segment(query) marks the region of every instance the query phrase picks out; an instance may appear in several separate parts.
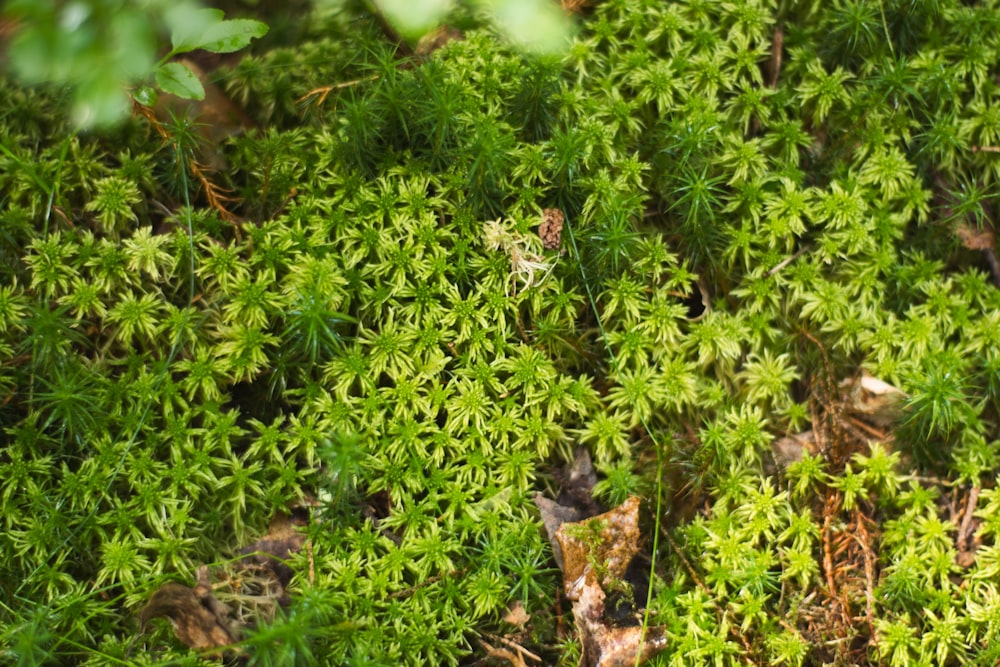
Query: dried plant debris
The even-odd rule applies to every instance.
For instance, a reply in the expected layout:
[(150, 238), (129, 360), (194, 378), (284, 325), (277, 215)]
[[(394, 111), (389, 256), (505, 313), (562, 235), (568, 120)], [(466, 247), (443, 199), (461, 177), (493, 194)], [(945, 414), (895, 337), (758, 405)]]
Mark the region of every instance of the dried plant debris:
[(990, 225), (977, 225), (966, 223), (961, 223), (954, 227), (954, 233), (964, 247), (970, 250), (977, 250), (982, 252), (986, 259), (995, 283), (1000, 288), (1000, 261), (997, 256), (996, 249), (996, 234)]
[[(479, 643), (486, 653), (487, 657), (500, 664), (507, 664), (513, 667), (528, 667), (524, 657), (541, 662), (541, 658), (529, 652), (518, 645), (514, 645), (514, 650), (496, 647), (480, 639)], [(502, 641), (504, 638), (497, 638)]]
[(223, 649), (234, 644), (238, 640), (230, 626), (226, 607), (212, 595), (210, 588), (201, 583), (193, 588), (174, 582), (170, 582), (163, 585), (156, 591), (140, 612), (140, 623), (143, 631), (151, 619), (165, 617), (171, 622), (177, 639), (190, 648), (199, 649)]
[(848, 401), (846, 406), (848, 413), (860, 417), (877, 426), (884, 427), (896, 422), (902, 415), (902, 402), (908, 397), (904, 392), (892, 385), (872, 376), (865, 371), (857, 379), (845, 381), (841, 386), (845, 391)]
[(548, 250), (555, 250), (560, 248), (561, 244), (561, 240), (564, 223), (564, 215), (562, 211), (558, 209), (544, 209), (542, 219), (538, 229), (538, 234), (542, 242), (544, 248)]
[(165, 617), (170, 620), (177, 638), (188, 647), (196, 649), (220, 649), (219, 653), (241, 653), (233, 645), (238, 641), (241, 629), (273, 621), (279, 608), (291, 603), (286, 589), (294, 576), (288, 560), (304, 546), (305, 536), (300, 530), (302, 519), (294, 515), (279, 514), (272, 522), (268, 533), (255, 543), (240, 550), (243, 557), (236, 562), (236, 567), (217, 568), (213, 575), (206, 565), (198, 569), (198, 584), (192, 588), (175, 582), (164, 584), (151, 597), (140, 613), (140, 628), (144, 631), (149, 621), (155, 618)]
[(243, 563), (256, 566), (273, 575), (278, 585), (278, 601), (285, 606), (290, 601), (285, 593), (285, 589), (290, 584), (293, 573), (287, 562), (292, 555), (300, 550), (305, 542), (305, 536), (299, 529), (300, 521), (292, 516), (279, 514), (272, 521), (268, 534), (253, 544), (240, 550), (241, 554), (245, 556)]
[(531, 615), (526, 611), (522, 601), (516, 599), (509, 607), (507, 612), (504, 616), (502, 620), (507, 623), (519, 629), (523, 629), (531, 619)]
[(629, 567), (641, 549), (641, 534), (639, 528), (639, 498), (632, 497), (617, 508), (595, 517), (574, 523), (563, 523), (555, 533), (562, 553), (565, 596), (573, 602), (573, 611), (583, 650), (582, 665), (589, 667), (625, 667), (650, 658), (665, 649), (667, 644), (662, 628), (645, 628), (637, 624), (623, 626), (608, 613), (609, 597), (613, 595), (633, 595), (632, 587), (625, 577)]
[[(896, 387), (863, 371), (860, 375), (845, 380), (840, 384), (843, 417), (857, 419), (880, 429), (888, 427), (898, 421), (902, 415), (902, 405), (907, 395)], [(779, 468), (783, 470), (793, 463), (800, 461), (805, 453), (812, 455), (820, 453), (821, 449), (817, 434), (812, 429), (803, 432), (776, 439), (772, 443), (771, 447), (775, 462)], [(883, 441), (885, 437), (879, 437), (879, 432), (870, 428), (864, 434), (869, 442)]]
[(593, 500), (592, 493), (598, 479), (586, 447), (580, 447), (576, 450), (573, 462), (564, 469), (555, 474), (560, 483), (560, 492), (557, 500), (548, 499), (540, 493), (535, 494), (534, 502), (538, 508), (550, 542), (557, 565), (563, 570), (562, 552), (555, 533), (562, 524), (575, 522), (600, 513), (604, 509)]
[(152, 110), (160, 123), (171, 124), (173, 117), (189, 117), (193, 122), (193, 126), (203, 141), (198, 156), (200, 163), (210, 172), (221, 172), (227, 170), (227, 163), (223, 155), (221, 145), (226, 139), (257, 128), (256, 124), (246, 111), (232, 101), (193, 60), (185, 58), (178, 61), (193, 72), (201, 83), (206, 93), (202, 100), (183, 99), (167, 93), (160, 93)]
[(986, 228), (982, 228), (967, 224), (960, 224), (955, 229), (955, 234), (966, 248), (973, 250), (995, 250), (996, 246), (996, 242), (995, 235), (991, 229)]
[[(773, 457), (779, 469), (784, 470), (791, 464), (801, 461), (804, 453), (815, 454), (817, 450), (817, 445), (815, 435), (811, 429), (798, 434), (791, 435), (773, 440), (771, 446)], [(768, 474), (773, 474), (777, 470), (768, 470)]]
[(580, 510), (584, 516), (591, 516), (601, 513), (607, 509), (596, 502), (593, 498), (593, 490), (598, 480), (588, 449), (584, 447), (578, 447), (575, 453), (573, 462), (564, 470), (561, 477), (562, 483), (558, 500), (560, 504), (573, 506)]
[(534, 500), (536, 505), (539, 509), (542, 521), (553, 549), (553, 556), (560, 569), (564, 569), (563, 555), (558, 541), (555, 537), (559, 527), (566, 523), (573, 523), (583, 518), (582, 514), (578, 509), (561, 505), (555, 501), (545, 497), (540, 493), (536, 493)]
[(463, 31), (447, 25), (443, 25), (427, 33), (420, 38), (415, 48), (415, 55), (422, 57), (426, 57), (446, 45), (450, 42), (464, 39)]

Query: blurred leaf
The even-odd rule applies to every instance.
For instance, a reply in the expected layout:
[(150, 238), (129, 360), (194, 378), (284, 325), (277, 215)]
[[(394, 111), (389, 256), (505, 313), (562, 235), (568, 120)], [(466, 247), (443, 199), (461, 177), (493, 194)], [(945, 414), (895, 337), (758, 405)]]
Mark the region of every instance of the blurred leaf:
[(216, 9), (204, 9), (188, 3), (184, 3), (171, 9), (165, 14), (164, 19), (171, 31), (171, 43), (175, 53), (190, 51), (199, 48), (205, 34), (214, 25), (224, 21), (224, 11)]
[[(100, 47), (107, 51), (112, 60), (109, 74), (113, 74), (123, 85), (147, 78), (156, 65), (157, 40), (154, 25), (145, 14), (139, 11), (122, 11), (115, 15), (110, 21), (105, 31), (109, 39)], [(98, 50), (94, 58), (104, 58)]]
[(508, 39), (518, 46), (530, 52), (539, 53), (556, 53), (564, 51), (568, 48), (573, 30), (572, 20), (561, 11), (556, 3), (549, 0), (493, 0), (487, 3), (487, 8), (496, 24)]
[(452, 8), (452, 0), (376, 0), (379, 9), (398, 31), (408, 38), (417, 38), (441, 24)]
[(248, 19), (227, 20), (209, 27), (203, 35), (197, 45), (191, 48), (199, 48), (215, 53), (230, 53), (244, 48), (249, 45), (252, 39), (265, 35), (268, 31), (268, 26), (261, 22)]
[(80, 127), (92, 127), (109, 126), (119, 122), (129, 114), (129, 98), (121, 82), (114, 76), (114, 72), (109, 72), (83, 86), (78, 87), (75, 91), (73, 113), (74, 122)]

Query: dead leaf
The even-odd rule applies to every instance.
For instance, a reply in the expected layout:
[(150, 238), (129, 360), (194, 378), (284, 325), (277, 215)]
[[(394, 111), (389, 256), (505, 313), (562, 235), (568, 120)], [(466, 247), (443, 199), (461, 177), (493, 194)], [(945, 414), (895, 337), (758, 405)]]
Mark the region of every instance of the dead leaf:
[(593, 499), (593, 491), (598, 479), (587, 448), (581, 446), (576, 449), (573, 462), (558, 472), (556, 477), (560, 484), (560, 490), (556, 500), (560, 505), (576, 509), (580, 514), (580, 518), (593, 516), (607, 510)]
[(593, 489), (597, 482), (597, 475), (593, 466), (589, 451), (586, 447), (578, 447), (574, 455), (574, 460), (568, 470), (565, 487), (559, 500), (565, 502), (562, 496), (568, 495), (580, 509), (585, 511), (595, 506), (592, 496)]
[(812, 430), (788, 436), (774, 440), (771, 445), (774, 458), (779, 468), (783, 470), (793, 463), (801, 461), (805, 452), (814, 453), (816, 447), (815, 436)]
[(631, 497), (623, 504), (609, 512), (575, 524), (564, 524), (558, 529), (556, 536), (562, 549), (565, 561), (564, 578), (567, 596), (571, 599), (576, 599), (572, 591), (579, 586), (582, 579), (596, 577), (595, 562), (606, 573), (604, 579), (623, 577), (629, 564), (639, 549), (640, 534), (638, 524), (639, 497)]
[(556, 531), (563, 523), (579, 521), (584, 518), (600, 513), (603, 509), (594, 500), (592, 494), (597, 478), (587, 447), (578, 447), (575, 453), (573, 462), (557, 473), (556, 477), (560, 482), (560, 491), (557, 502), (548, 498), (537, 492), (534, 499), (538, 508), (550, 542), (557, 565), (563, 570), (563, 559), (561, 547), (556, 537)]
[(552, 546), (554, 559), (561, 570), (564, 569), (563, 555), (559, 542), (556, 538), (556, 530), (565, 523), (578, 521), (583, 518), (581, 512), (575, 508), (561, 505), (554, 501), (545, 497), (540, 493), (536, 493), (534, 501), (539, 510), (542, 521)]
[(583, 649), (582, 664), (588, 667), (625, 667), (650, 658), (666, 648), (667, 643), (663, 628), (620, 627), (607, 618), (605, 601), (609, 592), (629, 585), (624, 579), (630, 563), (640, 551), (641, 535), (639, 528), (639, 498), (633, 497), (615, 509), (595, 517), (574, 523), (563, 523), (555, 533), (563, 555), (564, 590), (567, 598), (573, 601), (573, 612)]
[(531, 614), (527, 613), (522, 602), (518, 599), (509, 608), (503, 619), (504, 622), (514, 626), (519, 629), (523, 628), (531, 618)]
[(978, 229), (973, 226), (966, 224), (960, 224), (955, 229), (955, 234), (967, 249), (974, 250), (993, 250), (996, 246), (996, 241), (994, 233), (988, 229)]
[(637, 654), (640, 663), (650, 659), (665, 650), (669, 646), (663, 628), (648, 628), (644, 635), (642, 626), (620, 627), (612, 627), (598, 624), (593, 626), (591, 635), (584, 640), (584, 663), (596, 667), (632, 667), (636, 664)]
[(272, 521), (267, 534), (253, 544), (240, 550), (244, 562), (258, 566), (272, 574), (278, 583), (277, 599), (284, 607), (289, 601), (284, 591), (291, 582), (293, 572), (287, 562), (293, 554), (299, 551), (305, 542), (305, 536), (300, 530), (292, 516), (278, 513)]
[(198, 649), (224, 648), (235, 643), (236, 639), (230, 629), (224, 613), (225, 607), (208, 592), (202, 591), (200, 586), (194, 589), (175, 582), (171, 582), (160, 586), (140, 612), (140, 625), (144, 629), (150, 620), (165, 616), (171, 623), (178, 639), (188, 647)]
[(845, 380), (841, 386), (845, 391), (848, 412), (880, 427), (886, 427), (896, 422), (902, 414), (902, 401), (908, 397), (905, 393), (892, 385), (872, 376), (866, 372), (862, 372), (861, 376), (856, 379)]

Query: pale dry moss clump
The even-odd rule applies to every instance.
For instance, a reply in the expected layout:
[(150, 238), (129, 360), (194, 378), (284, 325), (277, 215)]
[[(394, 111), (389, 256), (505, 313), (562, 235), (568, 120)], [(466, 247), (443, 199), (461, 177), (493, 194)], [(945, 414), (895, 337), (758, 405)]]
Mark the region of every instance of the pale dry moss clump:
[(509, 257), (510, 263), (509, 288), (516, 292), (518, 285), (525, 289), (538, 285), (548, 276), (554, 265), (553, 260), (548, 260), (540, 251), (542, 247), (542, 241), (533, 235), (509, 231), (508, 227), (500, 219), (483, 223), (483, 244), (489, 250), (503, 253)]

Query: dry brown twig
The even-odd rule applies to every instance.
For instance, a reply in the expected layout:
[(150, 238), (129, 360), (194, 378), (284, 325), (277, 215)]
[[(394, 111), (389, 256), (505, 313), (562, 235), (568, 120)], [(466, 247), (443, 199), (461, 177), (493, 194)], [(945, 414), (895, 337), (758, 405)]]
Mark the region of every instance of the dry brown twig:
[(824, 504), (822, 533), (823, 547), (823, 565), (827, 583), (828, 595), (831, 600), (839, 600), (834, 573), (834, 563), (832, 543), (832, 527), (833, 517), (840, 505), (839, 492), (831, 490), (828, 494)]
[(490, 658), (503, 660), (515, 667), (527, 667), (523, 657), (519, 654), (503, 648), (498, 648), (487, 643), (482, 639), (476, 639), (481, 647), (486, 651), (486, 655)]
[(973, 486), (970, 490), (960, 526), (955, 542), (958, 552), (957, 560), (961, 566), (966, 567), (970, 566), (974, 560), (975, 545), (973, 523), (974, 515), (981, 490), (979, 486)]
[(780, 26), (775, 28), (772, 44), (772, 50), (770, 64), (770, 78), (769, 85), (773, 90), (777, 87), (782, 61), (783, 37), (783, 30)]
[[(227, 208), (225, 204), (239, 202), (239, 199), (228, 195), (229, 190), (215, 184), (209, 176), (207, 168), (196, 161), (193, 157), (189, 157), (186, 164), (193, 176), (197, 179), (205, 193), (209, 206), (217, 212), (223, 220), (232, 223), (240, 222), (239, 217)], [(134, 102), (132, 111), (145, 118), (165, 142), (169, 143), (173, 137), (156, 116), (154, 110), (150, 107)], [(239, 239), (239, 228), (235, 223), (234, 228)]]
[[(368, 77), (315, 88), (296, 100), (297, 103), (313, 102), (317, 105), (322, 105), (330, 93), (338, 90), (354, 86), (363, 83), (377, 80), (381, 75), (373, 75)], [(309, 98), (316, 98), (314, 100)]]
[(860, 507), (855, 507), (855, 515), (857, 530), (853, 535), (862, 549), (864, 560), (865, 588), (865, 613), (873, 646), (877, 648), (878, 639), (874, 621), (875, 558), (871, 546), (871, 536), (865, 523), (870, 520), (861, 512)]
[(524, 657), (537, 662), (542, 662), (542, 658), (515, 642), (506, 637), (487, 633), (486, 636), (492, 640), (497, 641), (506, 645), (516, 651)]
[[(216, 184), (209, 178), (206, 168), (192, 158), (188, 163), (192, 173), (201, 185), (204, 191), (210, 207), (217, 212), (222, 219), (231, 223), (241, 222), (239, 217), (226, 208), (226, 204), (240, 201), (239, 199), (225, 194), (231, 191)], [(240, 240), (239, 227), (234, 224), (238, 240)]]

